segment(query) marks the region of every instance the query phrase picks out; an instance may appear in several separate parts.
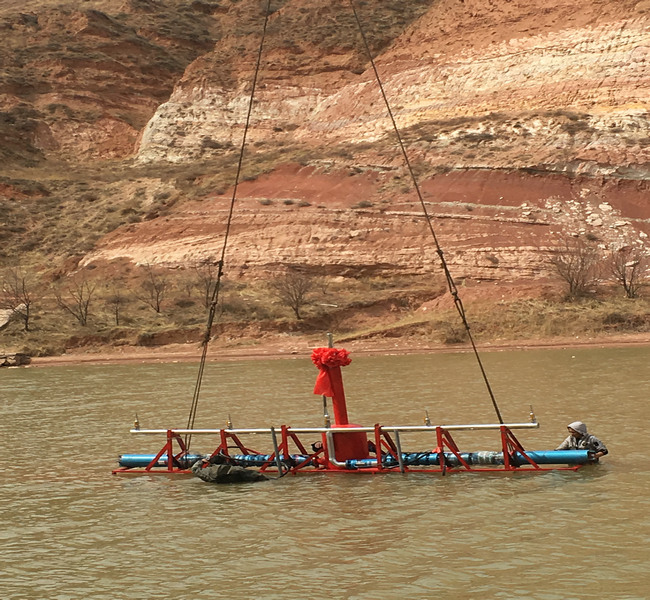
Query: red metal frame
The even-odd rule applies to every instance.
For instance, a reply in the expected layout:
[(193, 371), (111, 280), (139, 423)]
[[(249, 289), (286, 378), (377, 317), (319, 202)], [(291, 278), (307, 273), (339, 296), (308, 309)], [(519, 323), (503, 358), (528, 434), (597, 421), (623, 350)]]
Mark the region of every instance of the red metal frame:
[(522, 467), (512, 463), (513, 456), (516, 452), (520, 453), (535, 470), (541, 470), (541, 467), (530, 458), (521, 444), (508, 428), (503, 425), (500, 429), (504, 459), (504, 465), (506, 470), (514, 470)]
[[(440, 426), (435, 428), (437, 447), (432, 451), (440, 454), (441, 465), (433, 467), (403, 466), (403, 472), (425, 472), (446, 474), (456, 472), (540, 472), (552, 470), (578, 470), (583, 465), (565, 466), (556, 465), (541, 467), (528, 455), (523, 446), (509, 428), (505, 425), (500, 427), (500, 434), (504, 465), (497, 467), (468, 464), (462, 457), (462, 453), (449, 430)], [(312, 453), (306, 450), (307, 445), (286, 425), (281, 426), (279, 441), (277, 445), (279, 454), (288, 457), (292, 446), (296, 447), (297, 453), (307, 458), (298, 464), (292, 464), (288, 461), (282, 461), (290, 474), (333, 472), (356, 474), (371, 473), (400, 472), (395, 466), (385, 467), (381, 458), (389, 455), (399, 462), (397, 447), (390, 433), (377, 424), (374, 427), (374, 436), (376, 466), (366, 468), (350, 469), (335, 463), (332, 450), (328, 446), (328, 434), (322, 433), (321, 447), (316, 447)], [(181, 460), (189, 451), (180, 435), (173, 430), (167, 430), (166, 442), (150, 463), (144, 468), (121, 467), (113, 471), (114, 474), (187, 474), (192, 472), (181, 464)], [(210, 456), (221, 454), (231, 456), (231, 449), (236, 449), (244, 455), (268, 454), (250, 448), (244, 444), (237, 434), (226, 429), (219, 431), (219, 443)], [(261, 467), (260, 471), (277, 471), (275, 451), (270, 454), (269, 460)], [(452, 453), (460, 464), (456, 466), (449, 465), (444, 458), (446, 452)], [(156, 463), (165, 453), (169, 458), (165, 467), (156, 467)], [(526, 465), (518, 465), (512, 460), (515, 454), (521, 455), (526, 461)], [(332, 429), (340, 436), (346, 430)], [(179, 451), (174, 453), (174, 444), (177, 444)]]
[(439, 453), (441, 461), (440, 470), (444, 476), (448, 469), (447, 462), (445, 456), (445, 447), (454, 454), (464, 469), (470, 471), (475, 470), (461, 457), (461, 453), (455, 441), (449, 432), (449, 431), (441, 427), (436, 427), (437, 448), (434, 451)]
[[(181, 436), (173, 430), (167, 430), (166, 441), (163, 446), (148, 465), (142, 469), (135, 469), (124, 467), (111, 471), (113, 474), (130, 473), (140, 473), (144, 474), (159, 473), (179, 473), (183, 472), (187, 473), (191, 472), (181, 466), (180, 459), (188, 453), (185, 443)], [(159, 459), (166, 454), (167, 456), (167, 465), (164, 467), (157, 467), (156, 465)], [(180, 451), (174, 454), (174, 441), (178, 444)]]

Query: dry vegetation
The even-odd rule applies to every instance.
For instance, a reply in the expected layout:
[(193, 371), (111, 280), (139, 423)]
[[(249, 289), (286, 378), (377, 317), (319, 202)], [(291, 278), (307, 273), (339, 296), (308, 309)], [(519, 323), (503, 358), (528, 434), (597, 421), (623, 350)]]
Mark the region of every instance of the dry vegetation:
[[(50, 283), (30, 279), (34, 291), (30, 331), (24, 331), (23, 323), (17, 319), (10, 322), (0, 334), (0, 352), (22, 352), (35, 356), (57, 355), (74, 349), (108, 346), (158, 346), (173, 343), (197, 342), (202, 338), (207, 314), (206, 280), (198, 270), (152, 271), (162, 292), (158, 298), (158, 312), (152, 298), (152, 273), (143, 267), (131, 269), (128, 281), (93, 277), (93, 268)], [(305, 300), (300, 321), (275, 287), (263, 281), (240, 282), (223, 281), (213, 334), (233, 346), (263, 343), (266, 336), (281, 333), (310, 336), (333, 332), (340, 343), (362, 339), (398, 338), (418, 340), (433, 345), (464, 344), (466, 337), (455, 310), (446, 302), (433, 310), (422, 310), (429, 303), (442, 300), (445, 292), (442, 282), (417, 277), (344, 279), (313, 276), (315, 283)], [(465, 303), (474, 338), (481, 344), (502, 343), (559, 337), (596, 337), (605, 334), (650, 332), (650, 301), (645, 297), (624, 299), (619, 288), (602, 288), (598, 296), (565, 303), (557, 295), (553, 297), (491, 299), (485, 295)], [(81, 310), (80, 300), (87, 300), (85, 321), (70, 309)]]
[[(19, 351), (38, 356), (60, 354), (75, 347), (105, 345), (138, 345), (147, 346), (199, 340), (204, 330), (209, 295), (206, 291), (206, 280), (201, 270), (154, 270), (159, 296), (153, 301), (150, 270), (143, 267), (131, 270), (128, 283), (123, 278), (111, 281), (93, 276), (93, 269), (81, 271), (73, 277), (64, 277), (49, 284), (33, 274), (26, 276), (32, 295), (30, 330), (25, 332), (22, 320), (13, 319), (0, 334), (0, 350), (7, 352)], [(269, 283), (255, 280), (249, 284), (222, 281), (215, 334), (239, 338), (262, 336), (266, 332), (298, 332), (307, 333), (332, 329), (341, 334), (353, 331), (356, 324), (372, 319), (371, 312), (392, 313), (390, 321), (396, 321), (422, 301), (431, 298), (441, 290), (434, 292), (425, 290), (426, 282), (394, 279), (389, 282), (377, 279), (347, 281), (313, 278), (318, 285), (313, 288), (303, 307), (304, 317), (300, 320), (295, 319), (292, 309)], [(82, 303), (86, 302), (85, 319), (78, 318)]]

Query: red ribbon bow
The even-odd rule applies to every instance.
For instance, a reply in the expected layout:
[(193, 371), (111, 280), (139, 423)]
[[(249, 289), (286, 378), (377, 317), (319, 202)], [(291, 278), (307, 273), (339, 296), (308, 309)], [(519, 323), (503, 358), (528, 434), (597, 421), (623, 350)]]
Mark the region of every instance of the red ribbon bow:
[(329, 369), (333, 367), (339, 367), (349, 365), (351, 361), (348, 351), (344, 349), (328, 348), (317, 348), (313, 350), (311, 358), (313, 363), (318, 367), (320, 371), (316, 381), (313, 394), (333, 397), (332, 385), (331, 384)]

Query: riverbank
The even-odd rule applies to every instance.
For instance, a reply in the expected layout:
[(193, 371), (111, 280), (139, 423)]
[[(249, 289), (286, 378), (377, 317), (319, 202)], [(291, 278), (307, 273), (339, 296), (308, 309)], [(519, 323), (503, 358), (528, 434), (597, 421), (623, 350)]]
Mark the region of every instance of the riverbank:
[[(34, 357), (29, 367), (39, 367), (90, 364), (121, 364), (199, 362), (202, 350), (198, 343), (172, 344), (156, 347), (127, 346), (111, 347), (93, 347), (66, 353), (60, 356)], [(249, 360), (263, 360), (297, 358), (309, 358), (314, 347), (325, 345), (324, 339), (320, 341), (310, 337), (277, 336), (246, 345), (232, 345), (217, 341), (208, 348), (207, 360), (211, 362)], [(479, 352), (518, 350), (645, 346), (650, 346), (650, 332), (632, 334), (620, 334), (596, 337), (572, 337), (541, 339), (498, 341), (477, 345)], [(384, 338), (377, 340), (356, 340), (339, 344), (356, 356), (381, 355), (396, 355), (470, 352), (472, 348), (465, 344), (454, 345), (432, 344), (428, 340), (417, 338)]]

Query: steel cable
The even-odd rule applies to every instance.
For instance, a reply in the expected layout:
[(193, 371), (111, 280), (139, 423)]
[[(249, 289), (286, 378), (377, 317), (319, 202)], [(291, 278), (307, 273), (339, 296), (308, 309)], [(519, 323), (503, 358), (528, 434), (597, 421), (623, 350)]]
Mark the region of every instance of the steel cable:
[[(237, 168), (222, 247), (215, 284), (212, 291), (208, 318), (202, 342), (202, 351), (197, 378), (187, 423), (187, 429), (192, 429), (195, 422), (207, 357), (207, 352), (218, 304), (226, 253), (240, 178), (254, 100), (270, 13), (271, 0), (267, 0), (264, 21), (249, 100), (245, 125), (240, 150)], [(392, 110), (386, 94), (353, 0), (349, 0), (350, 5), (367, 55), (389, 116), (408, 171), (412, 181), (444, 272), (449, 291), (453, 298), (454, 304), (464, 326), (500, 424), (504, 422), (472, 335), (462, 302), (432, 224), (432, 220), (425, 203)], [(185, 451), (189, 453), (191, 442), (191, 433), (185, 436)]]
[(456, 285), (450, 272), (432, 223), (432, 218), (429, 214), (404, 144), (391, 107), (373, 57), (353, 0), (349, 0), (350, 5), (368, 58), (372, 68), (389, 116), (408, 171), (412, 181), (426, 221), (436, 247), (436, 251), (439, 256), (449, 291), (453, 298), (454, 304), (464, 326), (479, 367), (493, 406), (500, 423), (504, 423), (480, 356), (476, 347)]
[[(265, 17), (256, 62), (241, 145), (231, 201), (229, 209), (216, 280), (211, 297), (208, 319), (202, 342), (202, 352), (198, 374), (187, 424), (187, 429), (192, 429), (195, 421), (206, 361), (208, 346), (217, 309), (227, 246), (228, 242), (241, 174), (248, 132), (250, 127), (250, 122), (261, 62), (262, 53), (270, 15), (271, 0), (267, 0), (265, 11)], [(188, 433), (185, 437), (185, 451), (189, 452), (192, 436)]]

